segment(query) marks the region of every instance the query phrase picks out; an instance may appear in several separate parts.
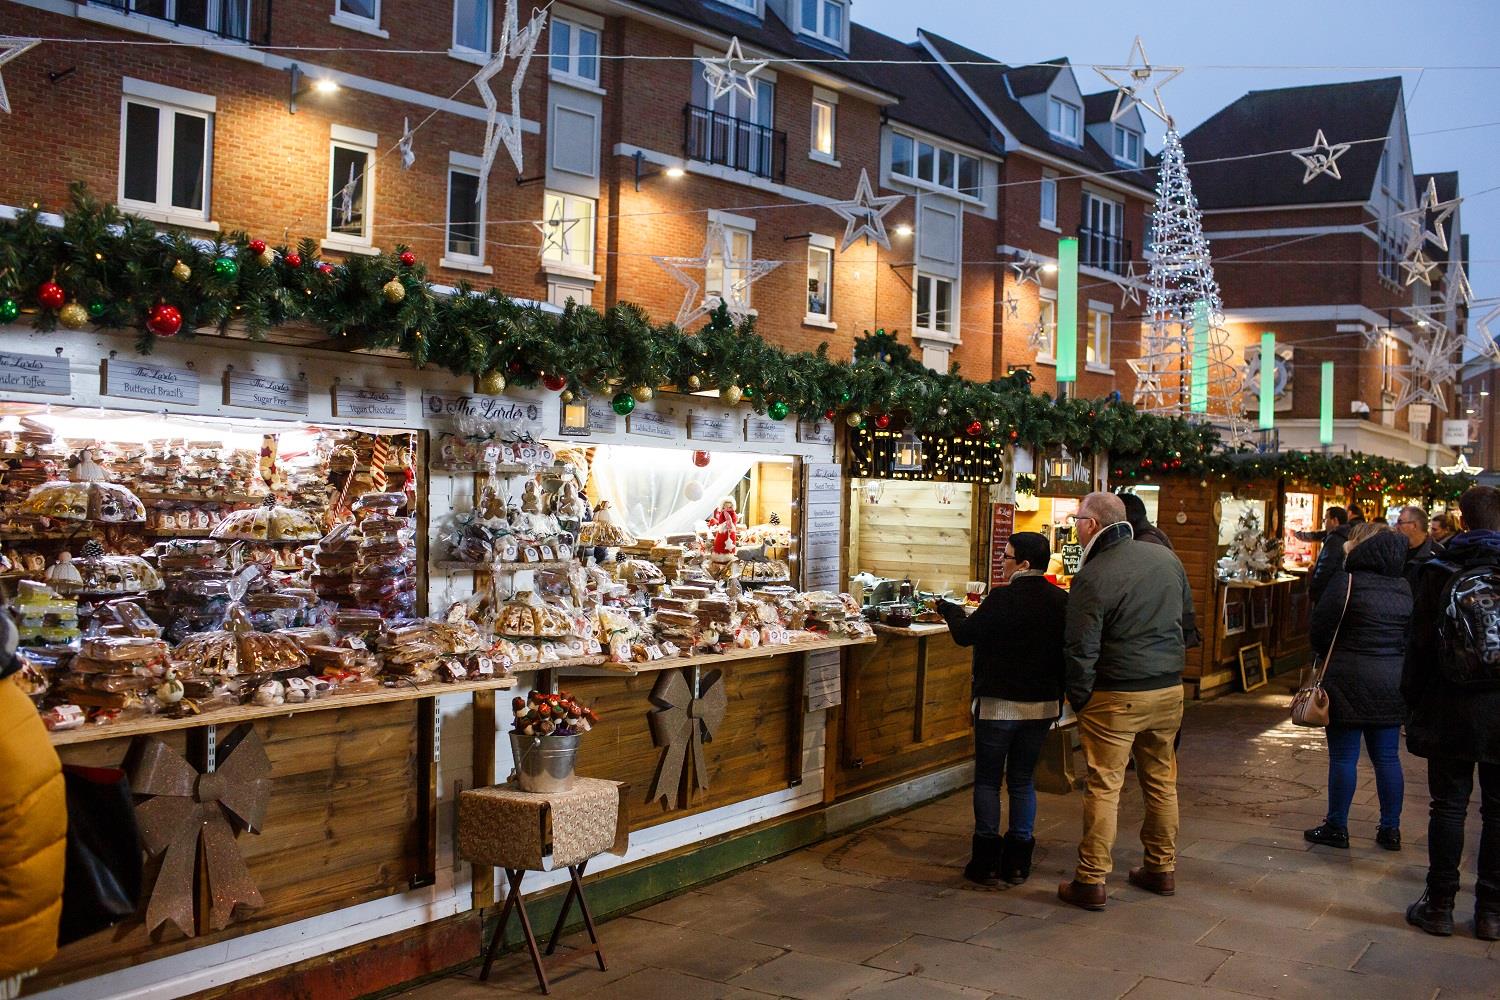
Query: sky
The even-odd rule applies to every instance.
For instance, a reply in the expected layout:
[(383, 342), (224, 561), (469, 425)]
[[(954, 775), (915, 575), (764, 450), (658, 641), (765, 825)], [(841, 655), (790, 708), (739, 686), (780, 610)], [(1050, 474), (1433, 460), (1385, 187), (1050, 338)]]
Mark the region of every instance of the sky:
[[(1091, 65), (1125, 65), (1135, 36), (1140, 35), (1152, 64), (1183, 66), (1186, 70), (1162, 90), (1164, 102), (1183, 134), (1247, 91), (1401, 75), (1404, 81), (1414, 169), (1419, 173), (1459, 170), (1460, 194), (1472, 196), (1461, 205), (1462, 230), (1470, 235), (1470, 276), (1476, 298), (1471, 315), (1479, 319), (1500, 301), (1500, 190), (1477, 194), (1500, 185), (1500, 29), (1500, 0), (1184, 0), (1128, 4), (1113, 0), (1077, 0), (1059, 7), (1044, 3), (1003, 3), (993, 0), (852, 0), (854, 20), (904, 41), (913, 41), (920, 26), (1008, 63), (1033, 63), (1061, 56), (1070, 58), (1085, 94), (1109, 88)], [(1162, 127), (1158, 123), (1147, 147), (1160, 151)]]

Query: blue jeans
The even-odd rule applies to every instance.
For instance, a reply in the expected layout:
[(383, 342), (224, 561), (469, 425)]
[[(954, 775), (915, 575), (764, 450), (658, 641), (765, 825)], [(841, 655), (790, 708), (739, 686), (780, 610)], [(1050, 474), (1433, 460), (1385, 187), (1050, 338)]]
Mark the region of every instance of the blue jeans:
[(1404, 789), (1404, 782), (1399, 753), (1400, 726), (1349, 727), (1330, 725), (1326, 731), (1329, 756), (1329, 808), (1326, 820), (1337, 826), (1347, 828), (1349, 810), (1356, 788), (1360, 743), (1362, 735), (1375, 773), (1381, 817), (1380, 827), (1399, 829)]
[(1009, 801), (1009, 834), (1020, 840), (1032, 839), (1036, 815), (1036, 798), (1033, 776), (1052, 720), (995, 721), (977, 720), (975, 724), (976, 767), (973, 798), (976, 835), (998, 837), (1001, 815), (999, 798), (1002, 775), (1005, 779)]

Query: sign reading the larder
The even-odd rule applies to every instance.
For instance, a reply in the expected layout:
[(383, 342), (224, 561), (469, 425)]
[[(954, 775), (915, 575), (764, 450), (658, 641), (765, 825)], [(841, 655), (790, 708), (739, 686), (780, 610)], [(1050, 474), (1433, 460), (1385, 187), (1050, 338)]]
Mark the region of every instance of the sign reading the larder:
[(339, 383), (334, 388), (333, 415), (343, 418), (357, 418), (373, 420), (395, 420), (404, 421), (409, 418), (407, 393), (404, 387), (365, 387)]
[(272, 411), (306, 414), (308, 407), (308, 388), (305, 379), (299, 378), (295, 379), (258, 375), (252, 372), (238, 372), (231, 370), (226, 372), (225, 389), (225, 404), (230, 405)]
[(0, 352), (0, 392), (15, 392), (36, 394), (63, 395), (72, 394), (68, 361), (65, 357)]
[(542, 409), (539, 403), (471, 393), (449, 393), (424, 391), (421, 396), (421, 406), (426, 417), (435, 419), (447, 417), (476, 417), (500, 431), (521, 436), (541, 437), (542, 431)]
[(195, 406), (199, 403), (200, 384), (199, 375), (191, 370), (157, 365), (133, 360), (109, 359), (103, 362), (104, 370), (102, 394), (116, 397), (143, 400), (160, 403)]

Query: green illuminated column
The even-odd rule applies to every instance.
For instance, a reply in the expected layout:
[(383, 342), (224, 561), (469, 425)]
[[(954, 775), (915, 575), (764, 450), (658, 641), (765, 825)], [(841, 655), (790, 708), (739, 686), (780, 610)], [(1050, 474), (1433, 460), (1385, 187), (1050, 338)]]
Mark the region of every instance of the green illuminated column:
[(1193, 306), (1192, 357), (1189, 410), (1194, 413), (1207, 413), (1209, 400), (1209, 325), (1208, 304), (1200, 300)]
[(1322, 372), (1320, 418), (1320, 443), (1325, 446), (1333, 444), (1334, 374), (1334, 363), (1326, 360), (1322, 365)]
[(1077, 377), (1077, 349), (1078, 327), (1077, 305), (1078, 285), (1078, 239), (1069, 237), (1060, 239), (1058, 245), (1056, 364), (1056, 376), (1058, 384), (1075, 382)]
[(1259, 425), (1261, 430), (1272, 430), (1274, 423), (1276, 353), (1274, 332), (1266, 332), (1261, 335), (1259, 397)]

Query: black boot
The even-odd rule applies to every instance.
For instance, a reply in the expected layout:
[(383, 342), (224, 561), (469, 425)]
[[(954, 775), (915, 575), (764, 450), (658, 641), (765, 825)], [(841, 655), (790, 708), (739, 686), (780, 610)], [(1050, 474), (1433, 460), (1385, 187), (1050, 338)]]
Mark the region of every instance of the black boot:
[(1408, 923), (1436, 936), (1452, 936), (1454, 929), (1453, 915), (1455, 895), (1453, 891), (1437, 891), (1429, 887), (1418, 901), (1410, 905), (1406, 912), (1406, 919)]
[(963, 872), (963, 876), (968, 880), (977, 884), (991, 887), (999, 885), (999, 862), (1001, 847), (1001, 838), (976, 834), (972, 838), (972, 855)]
[(1383, 848), (1390, 851), (1400, 851), (1402, 844), (1399, 828), (1389, 827), (1381, 827), (1377, 829), (1376, 843)]
[(1349, 843), (1347, 827), (1337, 826), (1326, 820), (1320, 826), (1304, 831), (1304, 838), (1311, 843), (1345, 849), (1349, 848)]
[(1011, 885), (1020, 885), (1028, 879), (1031, 872), (1033, 854), (1035, 846), (1035, 838), (1029, 838), (1024, 840), (1007, 833), (1002, 841), (1000, 868), (1000, 876), (1003, 881)]
[(1481, 892), (1476, 902), (1474, 918), (1474, 929), (1476, 938), (1488, 941), (1500, 940), (1500, 894), (1493, 898)]

